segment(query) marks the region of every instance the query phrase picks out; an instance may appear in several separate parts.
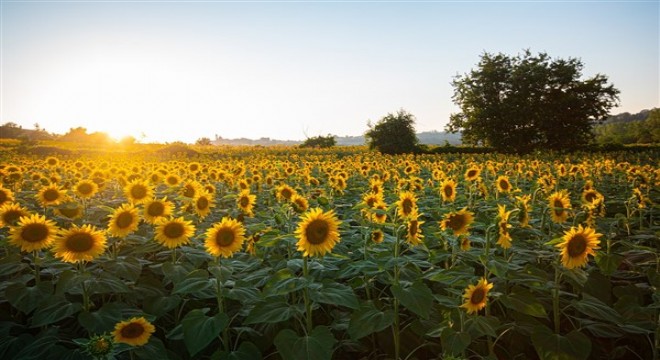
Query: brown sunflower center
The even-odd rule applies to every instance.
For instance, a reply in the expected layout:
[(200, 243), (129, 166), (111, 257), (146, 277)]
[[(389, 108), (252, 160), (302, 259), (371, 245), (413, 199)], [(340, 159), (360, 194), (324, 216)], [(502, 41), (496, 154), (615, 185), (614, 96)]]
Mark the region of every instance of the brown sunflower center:
[(479, 287), (473, 290), (470, 298), (470, 302), (475, 305), (480, 304), (484, 301), (486, 297), (486, 292), (484, 288)]
[(308, 242), (314, 245), (322, 244), (327, 240), (329, 232), (329, 224), (325, 220), (317, 219), (310, 222), (307, 226), (305, 232)]
[(128, 228), (132, 224), (134, 220), (134, 215), (129, 212), (121, 212), (117, 217), (115, 223), (120, 229)]
[(165, 209), (164, 205), (160, 202), (153, 202), (147, 207), (147, 211), (148, 215), (155, 217), (162, 216), (165, 210)]
[(290, 199), (292, 195), (292, 191), (289, 189), (285, 188), (281, 190), (280, 195), (285, 199)]
[(232, 245), (235, 239), (235, 235), (231, 228), (222, 228), (217, 232), (216, 237), (216, 242), (218, 246), (222, 247), (226, 247)]
[(466, 177), (468, 178), (472, 178), (476, 177), (477, 173), (477, 170), (468, 170)]
[(190, 185), (187, 185), (184, 187), (183, 196), (191, 198), (194, 197), (194, 196), (196, 192), (194, 186)]
[(559, 199), (555, 199), (553, 203), (554, 209), (555, 214), (559, 216), (563, 214), (564, 210), (563, 209), (563, 202)]
[(5, 212), (2, 217), (3, 222), (7, 225), (13, 226), (17, 223), (21, 216), (27, 215), (23, 212), (19, 210), (10, 210), (6, 212)]
[(593, 202), (597, 197), (596, 193), (592, 192), (587, 192), (585, 195), (585, 200), (588, 202)]
[(130, 323), (127, 325), (121, 328), (121, 334), (122, 338), (128, 339), (132, 339), (140, 337), (145, 331), (144, 327), (140, 324), (136, 323)]
[(568, 255), (573, 258), (577, 257), (582, 256), (587, 248), (587, 239), (583, 235), (579, 234), (575, 234), (568, 242), (567, 249)]
[(454, 191), (451, 185), (447, 185), (443, 188), (443, 192), (446, 198), (451, 198), (454, 192)]
[(509, 182), (506, 180), (504, 179), (499, 181), (500, 189), (503, 189), (501, 190), (505, 191), (509, 190), (510, 186)]
[(411, 220), (409, 223), (408, 229), (409, 233), (411, 236), (415, 236), (418, 232), (418, 228), (419, 224), (417, 220)]
[(403, 213), (405, 214), (409, 214), (412, 212), (413, 208), (413, 204), (411, 200), (409, 199), (405, 199), (402, 201), (402, 205)]
[(138, 200), (146, 197), (148, 192), (146, 187), (142, 185), (135, 185), (131, 188), (130, 193), (133, 198)]
[(49, 229), (46, 225), (39, 223), (27, 224), (29, 225), (24, 226), (21, 232), (21, 238), (25, 241), (32, 243), (36, 243), (40, 242), (44, 240), (48, 237), (49, 233)]
[(2, 204), (6, 201), (7, 201), (9, 197), (8, 196), (7, 192), (3, 190), (0, 190), (0, 204)]
[(59, 213), (65, 217), (69, 218), (73, 218), (77, 216), (80, 212), (80, 208), (76, 207), (72, 208), (64, 207), (59, 209)]
[(446, 224), (446, 226), (455, 231), (456, 231), (460, 229), (465, 225), (466, 221), (465, 217), (463, 215), (459, 214), (453, 214), (447, 219)]
[(176, 177), (172, 176), (168, 176), (166, 180), (169, 185), (176, 185), (178, 183), (178, 179)]
[(205, 197), (201, 197), (197, 199), (196, 204), (197, 209), (202, 210), (204, 210), (208, 208), (209, 206), (209, 202), (207, 198)]
[(92, 235), (88, 233), (84, 232), (79, 232), (71, 235), (66, 238), (65, 242), (66, 250), (77, 253), (83, 253), (88, 251), (92, 249), (94, 245), (94, 239)]
[(171, 239), (179, 238), (180, 237), (184, 235), (185, 231), (184, 227), (181, 223), (175, 222), (170, 222), (164, 226), (163, 232), (165, 236)]
[(55, 201), (60, 198), (60, 192), (54, 189), (46, 189), (48, 190), (44, 191), (43, 196), (45, 200), (50, 202)]
[(92, 193), (93, 192), (93, 188), (91, 184), (85, 183), (78, 185), (77, 189), (79, 193), (80, 193), (84, 195), (88, 195)]

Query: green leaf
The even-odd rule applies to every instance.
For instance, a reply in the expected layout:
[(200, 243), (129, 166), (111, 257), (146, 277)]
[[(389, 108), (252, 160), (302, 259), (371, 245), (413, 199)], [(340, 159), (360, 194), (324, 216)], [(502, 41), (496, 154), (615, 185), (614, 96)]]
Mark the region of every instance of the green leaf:
[(28, 266), (26, 263), (22, 262), (23, 257), (19, 254), (13, 254), (7, 256), (0, 259), (0, 273), (6, 280), (6, 278), (27, 268)]
[(474, 339), (478, 338), (485, 335), (490, 336), (496, 338), (497, 336), (496, 330), (500, 323), (498, 318), (493, 316), (475, 316), (469, 318), (466, 322), (466, 326), (467, 330)]
[(229, 289), (224, 289), (223, 296), (229, 299), (235, 300), (243, 302), (256, 302), (261, 298), (259, 290), (249, 283), (242, 281), (236, 281), (233, 288)]
[(52, 295), (53, 291), (53, 285), (49, 282), (42, 282), (37, 285), (29, 287), (22, 283), (13, 283), (6, 288), (4, 293), (8, 301), (12, 306), (26, 314), (30, 312), (36, 308), (40, 301)]
[(256, 305), (250, 312), (245, 321), (245, 324), (275, 323), (288, 320), (298, 313), (301, 313), (299, 308), (289, 305), (284, 299), (278, 298), (280, 299), (269, 299)]
[(617, 270), (624, 258), (620, 255), (616, 254), (612, 254), (602, 253), (597, 256), (595, 260), (602, 273), (605, 275), (611, 275)]
[(251, 342), (247, 341), (243, 341), (239, 347), (236, 351), (226, 352), (218, 352), (216, 356), (212, 356), (211, 360), (261, 360), (262, 358), (261, 351), (256, 345)]
[(206, 270), (202, 269), (198, 269), (190, 273), (183, 279), (179, 282), (175, 283), (175, 285), (172, 294), (190, 294), (203, 291), (207, 289), (212, 286), (215, 280), (209, 280), (209, 274)]
[(518, 312), (536, 317), (546, 318), (547, 314), (542, 304), (538, 301), (534, 295), (527, 291), (521, 289), (517, 289), (516, 292), (500, 297), (500, 301), (507, 307)]
[(395, 297), (401, 302), (401, 304), (411, 311), (425, 319), (429, 318), (431, 308), (433, 304), (433, 299), (434, 299), (432, 291), (422, 282), (417, 282), (408, 287), (403, 287), (399, 285), (392, 285), (390, 289)]
[(92, 312), (83, 311), (78, 316), (79, 323), (91, 334), (102, 334), (106, 332), (111, 331), (119, 320), (122, 319), (122, 311), (123, 307), (115, 303), (109, 303), (102, 306), (98, 311)]
[(148, 341), (148, 343), (142, 346), (136, 347), (130, 350), (134, 352), (136, 358), (141, 359), (168, 359), (167, 352), (164, 344), (158, 337), (152, 336)]
[(619, 313), (615, 310), (596, 298), (584, 292), (582, 300), (574, 302), (573, 305), (577, 310), (584, 314), (597, 319), (607, 321), (616, 324), (623, 324), (623, 319)]
[(278, 295), (283, 295), (303, 289), (307, 283), (305, 279), (295, 276), (290, 270), (285, 268), (273, 274), (268, 282), (264, 287), (264, 292), (267, 296)]
[(293, 331), (289, 329), (285, 329), (279, 332), (274, 341), (276, 347), (284, 360), (330, 360), (332, 357), (333, 349), (336, 339), (327, 326), (316, 326), (308, 335), (300, 337)]
[(72, 290), (79, 287), (85, 280), (90, 278), (89, 274), (81, 275), (77, 271), (71, 270), (66, 270), (61, 273), (59, 278), (57, 281), (55, 293), (57, 295), (62, 295), (66, 293), (76, 293), (80, 295), (81, 291), (77, 291), (73, 292)]
[(444, 352), (451, 355), (455, 355), (459, 354), (465, 350), (470, 344), (472, 339), (469, 333), (465, 332), (457, 332), (451, 328), (447, 327), (448, 328), (444, 328), (441, 334), (441, 342)]
[(134, 257), (131, 256), (116, 260), (112, 260), (102, 263), (103, 269), (121, 278), (129, 280), (134, 282), (140, 277), (142, 268), (141, 263)]
[(349, 324), (348, 331), (349, 336), (354, 340), (357, 340), (363, 337), (383, 330), (391, 325), (394, 320), (393, 310), (389, 309), (384, 312), (378, 310), (370, 301), (362, 304), (359, 309), (352, 314)]
[(149, 314), (155, 315), (159, 317), (165, 314), (174, 309), (179, 305), (181, 301), (181, 297), (177, 295), (171, 296), (161, 296), (149, 297), (145, 298), (143, 304), (145, 312)]
[(591, 350), (591, 342), (588, 337), (575, 330), (564, 336), (554, 333), (545, 326), (538, 326), (534, 328), (531, 336), (532, 342), (538, 355), (541, 360), (580, 360), (589, 358)]
[(82, 306), (80, 303), (72, 303), (66, 300), (65, 296), (52, 296), (47, 298), (39, 304), (32, 317), (31, 327), (38, 327), (52, 324), (68, 317), (76, 313), (81, 310)]
[(204, 315), (209, 311), (209, 307), (202, 309), (195, 309), (189, 312), (182, 320), (182, 326), (184, 338), (184, 342), (189, 353), (193, 357), (211, 343), (226, 328), (229, 323), (229, 317), (224, 313), (219, 313), (212, 317)]
[(128, 293), (131, 291), (128, 287), (123, 281), (116, 277), (107, 273), (102, 273), (100, 277), (96, 277), (85, 280), (84, 282), (88, 292), (90, 295), (97, 294), (109, 294)]
[(351, 287), (343, 284), (332, 282), (324, 282), (322, 288), (316, 289), (310, 293), (312, 300), (321, 303), (344, 306), (352, 309), (356, 309), (360, 306), (358, 300)]

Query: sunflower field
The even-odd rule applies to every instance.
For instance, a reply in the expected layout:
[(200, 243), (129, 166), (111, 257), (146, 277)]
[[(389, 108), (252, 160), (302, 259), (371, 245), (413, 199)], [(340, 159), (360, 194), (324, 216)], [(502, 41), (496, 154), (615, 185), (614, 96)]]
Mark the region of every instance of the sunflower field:
[(660, 359), (660, 215), (658, 209), (660, 177), (657, 152), (564, 155), (542, 154), (524, 157), (496, 154), (470, 155), (461, 154), (384, 156), (357, 147), (342, 150), (262, 149), (235, 151), (230, 148), (188, 157), (119, 154), (30, 157), (7, 152), (0, 154), (0, 358), (7, 359), (454, 359)]

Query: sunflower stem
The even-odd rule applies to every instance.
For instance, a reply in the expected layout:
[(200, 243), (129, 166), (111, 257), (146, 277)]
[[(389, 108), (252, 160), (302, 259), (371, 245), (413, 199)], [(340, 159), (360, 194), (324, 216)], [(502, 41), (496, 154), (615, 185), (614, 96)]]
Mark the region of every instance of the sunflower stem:
[(172, 263), (175, 264), (176, 264), (177, 260), (176, 252), (176, 248), (175, 246), (172, 250)]
[[(222, 292), (223, 285), (221, 280), (222, 275), (221, 258), (217, 256), (218, 275), (216, 278), (216, 297), (218, 309), (218, 313), (225, 313), (224, 298)], [(223, 329), (222, 336), (222, 340), (225, 351), (230, 352), (229, 326), (227, 326)]]
[(308, 274), (309, 276), (308, 267), (308, 256), (303, 256), (303, 276), (307, 283), (305, 286), (303, 294), (304, 298), (305, 309), (306, 319), (306, 330), (308, 335), (310, 334), (313, 328), (311, 303), (309, 297), (309, 283)]
[(40, 260), (38, 252), (38, 250), (34, 250), (33, 253), (34, 268), (35, 284), (38, 285), (40, 284)]
[[(400, 359), (400, 328), (399, 305), (399, 301), (395, 295), (393, 303), (394, 316), (393, 331), (395, 356), (395, 360)], [(394, 248), (394, 257), (395, 261), (394, 270), (394, 283), (397, 287), (399, 284), (399, 278), (400, 278), (398, 261), (399, 253), (400, 232), (397, 228), (396, 233), (396, 238)]]
[(558, 256), (555, 266), (555, 271), (554, 282), (555, 288), (553, 292), (553, 318), (554, 328), (555, 334), (560, 335), (560, 322), (559, 303), (560, 281), (560, 267), (559, 258)]

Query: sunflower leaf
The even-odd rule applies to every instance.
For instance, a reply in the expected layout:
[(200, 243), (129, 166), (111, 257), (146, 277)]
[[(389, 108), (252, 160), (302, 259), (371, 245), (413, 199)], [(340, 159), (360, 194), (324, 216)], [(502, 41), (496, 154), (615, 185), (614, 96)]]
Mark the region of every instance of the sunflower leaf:
[(188, 274), (184, 279), (174, 285), (173, 294), (190, 294), (203, 291), (212, 286), (212, 282), (216, 280), (209, 280), (209, 274), (206, 270), (202, 269), (198, 269)]
[(565, 336), (555, 334), (545, 326), (538, 326), (533, 329), (531, 337), (534, 347), (538, 355), (541, 360), (578, 360), (587, 359), (591, 351), (591, 342), (588, 337), (575, 330), (569, 333)]
[(472, 339), (469, 333), (465, 332), (457, 332), (451, 328), (447, 327), (448, 328), (444, 328), (441, 334), (441, 342), (443, 349), (451, 355), (455, 355), (459, 354), (465, 350), (470, 344)]
[(400, 285), (392, 285), (390, 289), (395, 297), (401, 302), (401, 304), (411, 311), (425, 319), (429, 318), (434, 299), (432, 291), (422, 282), (414, 282), (411, 286), (403, 287)]
[(353, 309), (357, 309), (359, 305), (358, 299), (350, 286), (340, 284), (333, 282), (324, 282), (322, 287), (313, 291), (310, 293), (312, 300), (321, 303), (344, 306)]
[(36, 308), (41, 300), (52, 294), (53, 290), (53, 285), (49, 282), (42, 282), (37, 285), (29, 287), (22, 283), (14, 283), (8, 286), (5, 290), (5, 294), (6, 298), (12, 306), (26, 314), (30, 312)]
[(182, 320), (182, 327), (185, 345), (190, 355), (194, 357), (198, 353), (205, 348), (226, 328), (229, 323), (229, 317), (224, 313), (219, 313), (212, 317), (204, 315), (209, 311), (209, 307), (202, 309), (195, 309), (189, 312)]
[(278, 299), (270, 298), (268, 300), (258, 304), (251, 310), (244, 323), (248, 325), (250, 324), (269, 323), (275, 323), (288, 320), (295, 315), (302, 313), (301, 309), (297, 307), (289, 305), (283, 298)]
[(81, 310), (82, 306), (80, 303), (71, 303), (63, 296), (56, 296), (58, 295), (45, 298), (39, 305), (35, 311), (32, 318), (31, 327), (39, 327), (55, 323), (72, 315)]
[(280, 354), (284, 360), (330, 360), (332, 357), (333, 349), (336, 339), (327, 326), (317, 326), (306, 336), (299, 337), (293, 330), (287, 329), (280, 331), (274, 340), (274, 342)]
[(349, 324), (348, 331), (349, 336), (354, 340), (357, 340), (363, 337), (383, 330), (392, 324), (394, 320), (393, 310), (389, 309), (384, 312), (377, 309), (370, 301), (362, 304), (359, 309), (352, 314)]

